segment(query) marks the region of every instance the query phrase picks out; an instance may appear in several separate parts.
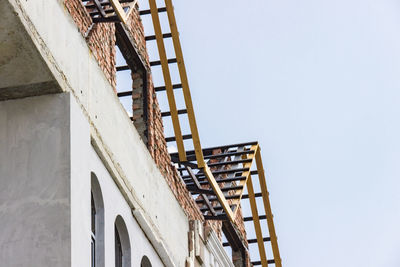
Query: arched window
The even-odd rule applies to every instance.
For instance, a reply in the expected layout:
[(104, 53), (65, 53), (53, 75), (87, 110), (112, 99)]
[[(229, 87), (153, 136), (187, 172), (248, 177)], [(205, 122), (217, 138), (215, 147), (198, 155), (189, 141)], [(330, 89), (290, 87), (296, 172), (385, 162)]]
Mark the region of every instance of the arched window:
[(127, 229), (126, 225), (123, 219), (120, 215), (118, 215), (115, 221), (115, 267), (130, 267), (131, 265), (131, 251), (129, 235)]
[(142, 258), (140, 267), (152, 267), (151, 263), (147, 256), (143, 256)]
[(104, 206), (102, 194), (99, 182), (95, 174), (91, 172), (91, 267), (104, 267)]

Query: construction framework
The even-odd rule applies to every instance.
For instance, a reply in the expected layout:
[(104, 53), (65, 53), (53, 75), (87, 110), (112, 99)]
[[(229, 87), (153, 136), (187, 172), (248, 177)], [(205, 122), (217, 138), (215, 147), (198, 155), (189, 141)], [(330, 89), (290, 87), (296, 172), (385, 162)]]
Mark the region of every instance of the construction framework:
[[(253, 221), (254, 227), (256, 234), (256, 238), (247, 240), (248, 244), (257, 243), (260, 257), (260, 261), (252, 262), (253, 265), (259, 265), (266, 266), (275, 263), (275, 266), (281, 266), (281, 262), (269, 198), (259, 144), (256, 142), (245, 143), (207, 148), (202, 150), (204, 159), (208, 161), (207, 165), (210, 170), (210, 174), (221, 191), (228, 207), (233, 214), (233, 220), (230, 219), (218, 197), (215, 191), (210, 188), (209, 178), (202, 168), (197, 166), (195, 155), (194, 151), (187, 151), (187, 161), (183, 162), (180, 161), (177, 153), (171, 154), (171, 157), (174, 163), (178, 164), (178, 170), (187, 188), (191, 192), (203, 214), (204, 218), (208, 220), (218, 220), (234, 222), (238, 212), (240, 204), (243, 200), (249, 200), (251, 209), (252, 216), (248, 217), (244, 217), (244, 222)], [(273, 259), (267, 259), (264, 242), (270, 242), (273, 254)], [(269, 232), (269, 237), (263, 236), (261, 224), (265, 219), (267, 223)], [(258, 176), (260, 192), (255, 193), (252, 176)], [(263, 201), (263, 208), (264, 214), (260, 215), (259, 210), (256, 199), (261, 197)], [(223, 244), (232, 246), (231, 242)], [(245, 194), (245, 188), (247, 188), (247, 194)]]
[(119, 23), (118, 22), (126, 23), (128, 18), (130, 14), (134, 9), (136, 4), (137, 4), (137, 0), (82, 0), (83, 3), (91, 16), (94, 23), (105, 22)]
[[(266, 266), (273, 264), (278, 267), (282, 266), (273, 219), (261, 155), (261, 149), (258, 142), (252, 142), (208, 148), (203, 149), (201, 146), (182, 50), (173, 7), (171, 0), (164, 0), (165, 6), (158, 8), (155, 0), (148, 0), (150, 9), (140, 11), (140, 16), (151, 15), (155, 35), (146, 36), (146, 41), (156, 41), (159, 56), (159, 60), (150, 62), (150, 66), (161, 66), (163, 75), (164, 85), (155, 88), (156, 92), (165, 91), (168, 99), (169, 111), (162, 112), (162, 116), (171, 118), (174, 132), (174, 136), (165, 138), (167, 142), (175, 142), (178, 152), (171, 154), (172, 163), (177, 164), (177, 169), (188, 190), (192, 195), (206, 220), (218, 220), (223, 221), (223, 229), (228, 241), (224, 246), (231, 246), (233, 250), (241, 246), (237, 241), (230, 237), (228, 229), (235, 221), (241, 202), (245, 200), (249, 201), (252, 213), (252, 217), (245, 217), (244, 222), (253, 221), (256, 238), (247, 240), (248, 244), (257, 243), (260, 260), (251, 262), (252, 264)], [(118, 31), (124, 41), (124, 47), (121, 51), (126, 59), (132, 58), (129, 52), (129, 39), (123, 29), (130, 12), (135, 8), (137, 0), (82, 0), (92, 18), (94, 23), (102, 23), (107, 22), (116, 23)], [(178, 110), (174, 94), (176, 89), (182, 89), (186, 109)], [(164, 38), (172, 38), (175, 58), (167, 58)], [(168, 18), (170, 33), (162, 33), (160, 18), (160, 13), (166, 13)], [(180, 79), (180, 83), (172, 84), (170, 64), (177, 64)], [(183, 135), (179, 116), (185, 114), (191, 132)], [(265, 242), (270, 242), (272, 248), (273, 258), (267, 259)], [(258, 176), (260, 192), (255, 192), (252, 176)], [(194, 150), (186, 150), (184, 140), (192, 139)], [(129, 60), (127, 60), (128, 65), (117, 67), (117, 71), (132, 69), (134, 64), (129, 64)], [(266, 221), (269, 236), (263, 236), (261, 223)], [(258, 208), (256, 198), (262, 198), (263, 208)], [(126, 96), (130, 92), (122, 92), (119, 96)], [(264, 214), (259, 215), (259, 210), (263, 210)]]

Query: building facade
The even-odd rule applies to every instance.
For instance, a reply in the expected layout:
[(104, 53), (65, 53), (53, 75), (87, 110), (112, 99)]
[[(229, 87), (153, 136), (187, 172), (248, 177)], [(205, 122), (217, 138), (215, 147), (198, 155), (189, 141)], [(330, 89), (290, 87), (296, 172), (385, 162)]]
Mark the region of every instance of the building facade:
[[(207, 220), (188, 190), (170, 156), (163, 130), (163, 115), (158, 104), (153, 80), (144, 31), (137, 1), (119, 1), (126, 12), (126, 21), (111, 21), (108, 16), (102, 16), (98, 5), (112, 8), (111, 1), (61, 0), (2, 0), (0, 4), (0, 146), (0, 266), (176, 266), (251, 266), (243, 217), (240, 211), (229, 225), (217, 220)], [(131, 88), (127, 92), (117, 92), (117, 71), (122, 69), (116, 65), (117, 50), (121, 51), (131, 76)], [(238, 245), (228, 254), (223, 246), (222, 234), (228, 234)], [(118, 97), (131, 97), (133, 110), (125, 110)]]

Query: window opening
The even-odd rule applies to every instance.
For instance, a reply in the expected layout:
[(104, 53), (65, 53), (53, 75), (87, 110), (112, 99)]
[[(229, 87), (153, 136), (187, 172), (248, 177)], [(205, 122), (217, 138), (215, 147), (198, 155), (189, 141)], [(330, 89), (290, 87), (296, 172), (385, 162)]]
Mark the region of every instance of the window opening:
[(147, 144), (148, 138), (148, 99), (147, 101), (148, 95), (148, 71), (137, 49), (134, 44), (134, 39), (129, 31), (128, 31), (122, 23), (116, 23), (116, 49), (117, 55), (116, 62), (117, 94), (122, 104), (133, 122), (145, 144)]
[(141, 261), (141, 265), (139, 266), (144, 267), (152, 267), (151, 263), (148, 257), (147, 256), (143, 256)]
[(91, 267), (96, 267), (96, 252), (95, 254), (96, 246), (96, 209), (94, 200), (92, 191), (91, 193)]
[(131, 250), (129, 234), (125, 223), (121, 215), (116, 216), (115, 225), (115, 266), (118, 267), (130, 267), (131, 265)]
[(123, 265), (122, 266), (123, 261), (123, 257), (122, 246), (119, 233), (117, 228), (115, 225), (115, 267), (122, 267)]
[(90, 230), (91, 254), (90, 267), (104, 267), (105, 263), (104, 252), (104, 204), (101, 190), (99, 182), (95, 174), (92, 171), (91, 176), (91, 213)]

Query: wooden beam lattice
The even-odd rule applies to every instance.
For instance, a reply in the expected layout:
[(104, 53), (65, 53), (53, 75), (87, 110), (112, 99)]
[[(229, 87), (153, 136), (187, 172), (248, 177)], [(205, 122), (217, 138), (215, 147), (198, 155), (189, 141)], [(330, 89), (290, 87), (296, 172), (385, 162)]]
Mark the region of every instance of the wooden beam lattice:
[[(187, 188), (196, 200), (205, 219), (214, 220), (223, 220), (235, 223), (236, 216), (242, 199), (249, 200), (253, 217), (244, 221), (253, 221), (256, 234), (256, 239), (259, 249), (260, 265), (265, 266), (274, 262), (276, 267), (281, 267), (281, 262), (269, 199), (263, 170), (259, 144), (255, 142), (204, 149), (201, 146), (189, 85), (173, 7), (171, 0), (164, 0), (165, 7), (157, 7), (156, 0), (148, 0), (150, 10), (139, 11), (141, 15), (151, 15), (154, 28), (154, 35), (148, 36), (147, 41), (156, 41), (160, 60), (153, 62), (152, 67), (161, 66), (163, 75), (164, 85), (157, 87), (157, 91), (166, 91), (170, 111), (163, 112), (163, 117), (170, 117), (173, 124), (174, 136), (166, 138), (166, 142), (176, 142), (178, 153), (171, 153), (171, 159), (180, 166), (178, 170)], [(177, 110), (175, 95), (175, 89), (182, 89), (185, 105), (185, 110)], [(164, 42), (164, 38), (172, 38), (175, 55), (174, 59), (168, 59)], [(164, 33), (162, 29), (159, 14), (166, 11), (168, 19), (170, 32)], [(176, 84), (172, 84), (170, 64), (177, 64), (180, 81)], [(254, 192), (252, 175), (259, 175), (261, 193)], [(183, 134), (179, 114), (183, 114), (182, 119), (187, 118), (190, 132)], [(267, 259), (264, 242), (271, 242), (274, 259)], [(259, 215), (256, 197), (263, 197), (265, 215)], [(263, 237), (261, 225), (266, 220), (270, 237)], [(186, 151), (184, 139), (191, 139), (193, 144), (193, 151)], [(248, 194), (244, 195), (246, 186)], [(257, 165), (257, 170), (251, 169)]]

